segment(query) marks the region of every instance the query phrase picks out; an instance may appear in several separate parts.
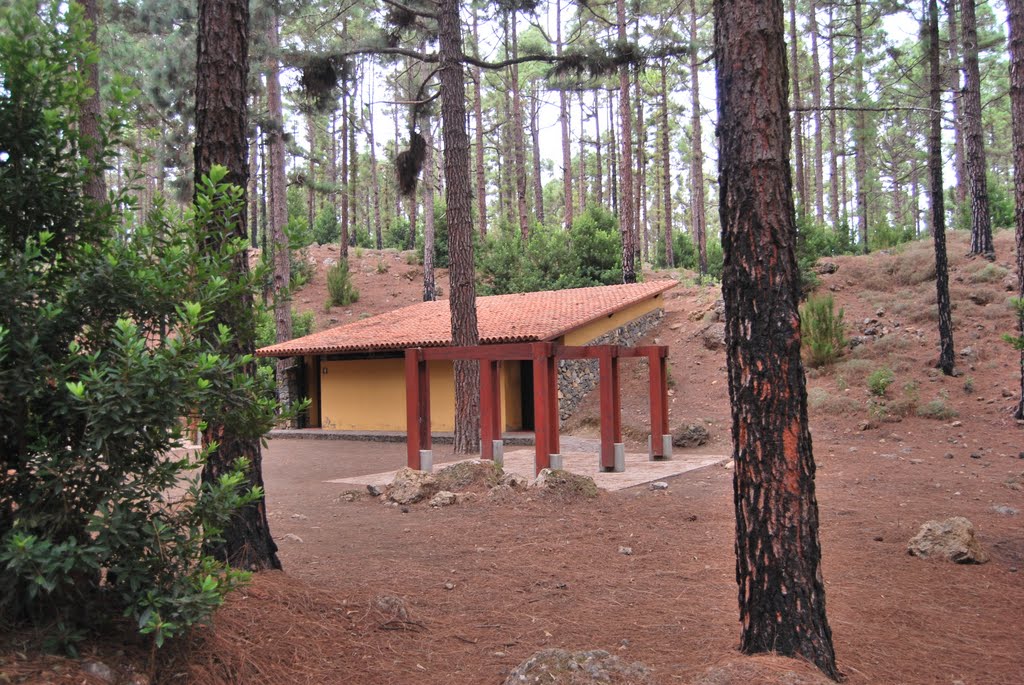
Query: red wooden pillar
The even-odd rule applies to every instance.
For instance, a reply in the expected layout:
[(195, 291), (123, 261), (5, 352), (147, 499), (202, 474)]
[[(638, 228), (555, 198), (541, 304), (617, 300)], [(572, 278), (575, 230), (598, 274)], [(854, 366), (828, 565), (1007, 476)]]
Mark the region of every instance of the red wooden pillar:
[(547, 390), (548, 394), (548, 400), (546, 404), (548, 412), (548, 455), (560, 455), (560, 437), (559, 433), (560, 423), (558, 392), (558, 372), (557, 359), (554, 355), (553, 350), (550, 346), (546, 360), (546, 371), (548, 378)]
[(405, 370), (407, 417), (407, 463), (410, 468), (418, 470), (421, 468), (421, 450), (431, 450), (431, 434), (429, 378), (427, 363), (423, 358), (422, 348), (410, 348), (405, 351)]
[(650, 454), (651, 458), (663, 458), (671, 455), (665, 453), (664, 436), (669, 434), (667, 382), (667, 348), (660, 347), (651, 351), (648, 357), (650, 377), (651, 449)]
[[(550, 408), (551, 394), (549, 387), (551, 380), (550, 362), (551, 358), (551, 343), (536, 343), (531, 346), (532, 352), (534, 394), (535, 472), (539, 474), (542, 469), (550, 467), (551, 425), (551, 417), (552, 413)], [(557, 422), (553, 429), (557, 431)]]
[(622, 443), (621, 430), (621, 414), (617, 349), (611, 346), (602, 346), (599, 356), (599, 369), (600, 375), (599, 382), (601, 417), (601, 446), (600, 465), (602, 470), (614, 470), (615, 464), (615, 443)]
[(501, 439), (501, 405), (499, 363), (494, 360), (481, 359), (480, 363), (481, 415), (481, 458), (490, 460), (494, 459), (494, 445), (493, 441)]

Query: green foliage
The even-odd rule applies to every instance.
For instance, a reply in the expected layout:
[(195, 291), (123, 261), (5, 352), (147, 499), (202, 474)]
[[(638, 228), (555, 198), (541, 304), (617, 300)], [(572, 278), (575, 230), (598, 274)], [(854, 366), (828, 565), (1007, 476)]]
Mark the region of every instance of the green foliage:
[(709, 238), (706, 244), (708, 271), (708, 276), (715, 281), (721, 281), (724, 268), (724, 253), (721, 242), (718, 238)]
[(621, 282), (621, 253), (616, 221), (610, 213), (600, 208), (590, 206), (574, 223), (570, 231), (540, 226), (534, 228), (525, 244), (517, 228), (507, 225), (500, 226), (490, 234), (477, 251), (477, 269), (480, 279), (480, 289), (483, 294), (499, 294), (582, 287), (617, 283)]
[[(1024, 351), (1024, 335), (1017, 335), (1003, 334), (1003, 339), (1017, 350)], [(1024, 328), (1024, 298), (1010, 298), (1010, 305), (1016, 310), (1018, 318)], [(0, 345), (2, 345), (2, 339), (0, 339)]]
[(872, 226), (869, 241), (869, 245), (870, 249), (888, 249), (917, 239), (913, 225), (897, 226), (884, 222)]
[(811, 297), (801, 309), (801, 331), (804, 356), (810, 366), (815, 367), (831, 364), (839, 357), (846, 343), (845, 338), (844, 310), (840, 309), (837, 314), (834, 309), (834, 298), (830, 295), (819, 297)]
[(879, 397), (885, 397), (888, 388), (895, 379), (894, 373), (887, 367), (881, 367), (870, 374), (867, 380), (868, 388), (872, 395)]
[(917, 415), (924, 418), (928, 418), (936, 420), (948, 420), (956, 417), (958, 413), (950, 407), (946, 399), (941, 397), (938, 397), (917, 408)]
[[(0, 9), (0, 74), (0, 123), (7, 157), (0, 173), (0, 341), (0, 538), (0, 616), (55, 628), (51, 644), (72, 650), (86, 628), (126, 617), (157, 646), (208, 618), (225, 594), (248, 577), (202, 554), (204, 542), (216, 541), (233, 510), (262, 497), (262, 492), (244, 488), (247, 463), (241, 462), (215, 482), (200, 483), (197, 472), (207, 454), (173, 453), (182, 443), (182, 416), (217, 422), (241, 437), (259, 437), (273, 425), (276, 408), (270, 389), (251, 374), (252, 357), (224, 352), (234, 339), (252, 340), (253, 321), (240, 320), (238, 330), (213, 325), (213, 313), (250, 293), (262, 274), (238, 275), (233, 266), (246, 250), (245, 240), (222, 240), (243, 208), (240, 189), (222, 183), (227, 171), (217, 166), (199, 187), (196, 205), (183, 219), (157, 203), (148, 220), (121, 231), (110, 207), (83, 200), (83, 183), (99, 170), (83, 156), (76, 118), (88, 91), (81, 70), (72, 68), (88, 50), (80, 5), (17, 2)], [(115, 105), (101, 124), (103, 159), (120, 134)], [(127, 206), (127, 197), (115, 196), (115, 206)]]
[(1008, 270), (1000, 266), (991, 263), (987, 263), (968, 277), (971, 283), (990, 283), (1002, 280), (1008, 275)]
[(393, 219), (383, 232), (383, 243), (385, 248), (393, 248), (401, 250), (405, 249), (408, 243), (409, 229), (410, 231), (409, 221), (404, 217), (398, 216)]
[(808, 217), (802, 217), (798, 221), (797, 230), (796, 255), (800, 277), (802, 295), (806, 296), (818, 286), (820, 280), (814, 269), (816, 262), (823, 257), (852, 253), (853, 248), (847, 232), (833, 230), (824, 225), (816, 223)]
[[(675, 267), (693, 270), (698, 270), (699, 260), (698, 248), (688, 232), (674, 231), (672, 235), (673, 254)], [(655, 265), (659, 268), (668, 268), (664, 237), (659, 235), (655, 248)]]
[(352, 282), (348, 264), (346, 260), (342, 260), (330, 267), (327, 273), (327, 281), (329, 296), (327, 306), (347, 306), (358, 301), (359, 293)]
[[(448, 230), (446, 206), (443, 200), (437, 198), (434, 205), (434, 268), (450, 268), (450, 261), (448, 243)], [(423, 263), (425, 244), (425, 236), (421, 233), (417, 235), (416, 250), (418, 255), (419, 263)], [(478, 236), (474, 230), (472, 237), (475, 246), (477, 244)]]
[(317, 244), (321, 245), (338, 242), (340, 235), (340, 226), (337, 215), (337, 210), (333, 205), (325, 204), (315, 218), (312, 233), (312, 238)]

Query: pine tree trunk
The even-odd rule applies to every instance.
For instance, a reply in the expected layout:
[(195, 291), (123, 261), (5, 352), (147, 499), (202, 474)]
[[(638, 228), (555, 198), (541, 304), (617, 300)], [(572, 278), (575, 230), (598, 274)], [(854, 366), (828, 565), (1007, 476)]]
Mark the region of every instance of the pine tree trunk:
[(595, 88), (594, 93), (595, 146), (595, 159), (596, 171), (594, 177), (596, 201), (599, 206), (604, 206), (602, 151), (603, 145), (600, 122), (600, 115), (599, 90)]
[(798, 212), (802, 216), (808, 213), (808, 200), (803, 143), (803, 113), (799, 110), (802, 106), (800, 83), (800, 67), (798, 48), (798, 32), (796, 18), (796, 0), (789, 0), (790, 30), (790, 69), (793, 107), (797, 109), (793, 114), (793, 133), (795, 160), (796, 190)]
[[(483, 134), (484, 124), (482, 109), (482, 86), (483, 80), (481, 67), (474, 67), (474, 102), (475, 136), (476, 143), (475, 152), (476, 195), (479, 233), (482, 238), (487, 232), (487, 193), (484, 156), (484, 138)], [(476, 6), (474, 5), (472, 11), (472, 28), (476, 57), (480, 58), (478, 19)]]
[(814, 164), (815, 216), (818, 224), (824, 224), (824, 206), (823, 143), (821, 108), (822, 102), (821, 68), (818, 49), (818, 42), (819, 34), (817, 20), (817, 0), (810, 0), (808, 19), (809, 19), (808, 29), (811, 39), (812, 77), (812, 105), (814, 109)]
[[(527, 203), (527, 186), (525, 158), (523, 108), (518, 65), (513, 64), (510, 69), (510, 75), (512, 96), (513, 124), (511, 132), (512, 136), (515, 171), (516, 207), (518, 220), (521, 236), (524, 242), (528, 239), (530, 230)], [(511, 16), (511, 55), (513, 59), (518, 58), (518, 34), (515, 11)]]
[[(616, 116), (615, 95), (614, 91), (608, 91), (608, 129), (610, 142), (609, 147), (609, 161), (608, 165), (609, 189), (613, 214), (619, 215), (619, 181), (618, 144), (616, 136)], [(603, 170), (599, 162), (597, 173), (599, 183)], [(598, 204), (603, 205), (600, 201)]]
[[(635, 260), (636, 246), (636, 229), (634, 221), (633, 189), (633, 155), (632, 110), (630, 100), (629, 68), (623, 64), (618, 67), (619, 84), (620, 150), (619, 175), (621, 183), (619, 220), (622, 245), (622, 277), (624, 283), (635, 283), (637, 279)], [(618, 37), (620, 43), (626, 44), (627, 39), (625, 9), (625, 0), (616, 0), (616, 10)]]
[[(634, 245), (635, 259), (642, 265), (644, 261), (649, 261), (649, 230), (647, 225), (646, 206), (646, 167), (647, 163), (646, 146), (646, 127), (644, 119), (644, 112), (643, 101), (638, 72), (634, 71), (633, 83), (636, 105), (636, 166), (634, 180), (634, 223), (636, 238)], [(638, 40), (638, 28), (634, 35), (634, 40)]]
[[(705, 185), (703, 169), (702, 134), (702, 124), (700, 112), (699, 62), (697, 52), (692, 50), (690, 55), (691, 125), (692, 136), (691, 145), (691, 230), (698, 247), (698, 263), (699, 275), (703, 278), (708, 272), (706, 237), (706, 214)], [(690, 27), (690, 36), (692, 44), (697, 45), (697, 9), (696, 0), (691, 0)]]
[(424, 271), (423, 286), (423, 301), (429, 301), (437, 300), (434, 257), (435, 252), (434, 173), (434, 144), (432, 132), (432, 124), (429, 117), (421, 116), (419, 129), (426, 142), (426, 156), (424, 160), (422, 185), (424, 197), (424, 244), (423, 267)]
[(957, 209), (964, 206), (967, 201), (967, 193), (965, 151), (963, 128), (962, 101), (962, 94), (960, 86), (960, 73), (962, 66), (959, 51), (959, 40), (957, 16), (957, 2), (947, 0), (946, 7), (948, 18), (948, 29), (949, 63), (947, 67), (949, 73), (952, 101), (954, 140), (954, 161), (955, 187), (954, 191), (955, 205)]
[(307, 179), (307, 225), (310, 231), (313, 227), (315, 222), (315, 186), (316, 170), (315, 165), (316, 147), (316, 128), (314, 115), (311, 111), (306, 113), (307, 136), (308, 142)]
[(359, 204), (357, 200), (359, 182), (357, 144), (358, 114), (356, 106), (356, 94), (357, 88), (353, 88), (353, 94), (349, 100), (349, 121), (348, 130), (349, 136), (348, 140), (349, 150), (348, 158), (349, 162), (349, 170), (347, 186), (347, 194), (350, 211), (350, 224), (352, 228), (348, 237), (348, 242), (350, 246), (355, 244)]
[(864, 72), (864, 59), (863, 0), (854, 0), (854, 101), (858, 108), (855, 114), (854, 144), (855, 148), (856, 201), (861, 250), (865, 254), (869, 253), (868, 234), (868, 211), (867, 176), (868, 166), (867, 139), (868, 135), (866, 114), (862, 108), (866, 103)]
[[(268, 54), (266, 69), (268, 114), (270, 119), (269, 143), (270, 151), (271, 240), (273, 247), (273, 279), (272, 294), (274, 306), (275, 332), (275, 342), (284, 342), (292, 339), (292, 328), (290, 286), (290, 253), (289, 242), (285, 232), (287, 213), (285, 166), (285, 149), (283, 135), (283, 109), (279, 73), (278, 50), (279, 46), (278, 17), (272, 14), (267, 31), (267, 44)], [(291, 359), (277, 359), (276, 364), (276, 374), (278, 398), (284, 405), (291, 402), (288, 379), (288, 370), (291, 366)]]
[[(246, 161), (248, 49), (249, 12), (247, 0), (198, 0), (194, 168), (196, 183), (217, 163), (228, 168), (227, 181), (246, 189), (248, 166)], [(222, 532), (223, 542), (207, 545), (207, 553), (238, 568), (252, 570), (281, 568), (267, 520), (265, 498), (238, 511)], [(201, 476), (204, 482), (214, 482), (232, 469), (239, 458), (248, 458), (247, 485), (263, 488), (260, 440), (233, 434), (228, 426), (211, 420), (203, 435), (204, 445), (217, 444), (207, 458)], [(213, 330), (221, 323), (234, 333), (228, 352), (232, 354), (253, 354), (255, 345), (255, 332), (251, 324), (253, 303), (250, 294), (228, 303), (214, 313)], [(231, 234), (224, 239), (246, 238), (245, 213), (240, 212)], [(235, 269), (243, 277), (249, 268), (245, 252), (236, 257)], [(255, 374), (255, 364), (250, 364), (245, 372)]]
[(828, 66), (829, 134), (830, 168), (829, 191), (829, 204), (830, 222), (833, 230), (839, 230), (840, 226), (839, 195), (838, 134), (836, 98), (835, 43), (837, 39), (834, 21), (834, 3), (830, 2), (828, 6), (829, 15)]
[(941, 139), (942, 125), (942, 97), (943, 88), (940, 57), (938, 10), (936, 0), (927, 0), (928, 18), (928, 51), (930, 78), (930, 122), (928, 152), (928, 162), (930, 181), (931, 221), (936, 267), (937, 304), (939, 317), (940, 354), (937, 366), (947, 375), (953, 375), (955, 361), (945, 237), (945, 218)]
[(347, 114), (348, 93), (343, 89), (340, 108), (342, 125), (341, 132), (341, 159), (340, 180), (341, 198), (339, 239), (340, 259), (347, 260), (348, 256), (350, 221), (348, 197), (349, 177), (349, 165), (347, 140), (350, 123)]
[[(475, 345), (479, 343), (475, 297), (475, 277), (473, 253), (471, 208), (472, 198), (469, 176), (469, 143), (466, 129), (465, 94), (459, 0), (438, 0), (438, 38), (440, 67), (441, 99), (450, 267), (450, 296), (451, 326), (453, 345), (460, 346)], [(477, 362), (462, 361), (455, 363), (456, 416), (455, 421), (455, 452), (460, 455), (479, 451), (479, 366)]]
[(987, 168), (982, 126), (982, 117), (978, 47), (974, 0), (961, 0), (964, 59), (963, 116), (966, 145), (966, 167), (970, 190), (971, 218), (971, 255), (981, 255), (993, 261), (995, 257), (992, 233), (987, 182)]
[(371, 172), (371, 181), (374, 225), (375, 245), (378, 250), (383, 249), (383, 243), (381, 209), (380, 192), (379, 194), (380, 180), (378, 173), (378, 164), (376, 156), (373, 99), (371, 95), (369, 106), (368, 127), (368, 138)]
[[(562, 144), (563, 189), (564, 205), (564, 225), (567, 231), (571, 228), (574, 216), (573, 205), (572, 170), (570, 133), (571, 129), (571, 118), (567, 92), (563, 89), (559, 89), (559, 119), (561, 128)], [(556, 0), (556, 56), (561, 57), (563, 52), (562, 39), (561, 12), (561, 0)]]
[[(108, 198), (101, 157), (103, 142), (100, 135), (101, 100), (99, 74), (99, 61), (85, 65), (88, 86), (93, 91), (82, 103), (78, 123), (82, 141), (82, 147), (94, 173), (90, 173), (85, 179), (83, 186), (83, 192), (86, 197), (98, 203), (104, 203)], [(98, 28), (100, 19), (97, 0), (81, 0), (84, 12), (84, 18), (90, 23), (89, 32), (89, 42), (98, 49)]]
[(774, 652), (808, 659), (832, 679), (838, 679), (831, 633), (825, 613), (825, 590), (821, 573), (811, 436), (808, 427), (806, 384), (800, 353), (799, 283), (795, 252), (796, 232), (789, 153), (790, 149), (783, 8), (781, 0), (716, 0), (715, 52), (720, 150), (720, 211), (726, 264), (723, 276), (729, 385), (733, 426), (737, 575), (742, 633), (740, 649), (746, 653)]
[(666, 62), (663, 58), (660, 67), (660, 79), (662, 106), (661, 116), (662, 174), (662, 189), (661, 196), (664, 232), (663, 237), (665, 244), (666, 266), (672, 269), (675, 265), (675, 260), (672, 229), (672, 205), (671, 201), (672, 191), (671, 160), (669, 111), (669, 100), (667, 82), (667, 69)]
[[(1014, 183), (1016, 203), (1015, 220), (1016, 229), (1015, 233), (1017, 280), (1018, 297), (1024, 300), (1024, 0), (1007, 0), (1010, 64), (1010, 103), (1013, 132)], [(1024, 349), (1020, 354), (1020, 363), (1021, 393), (1019, 403), (1014, 415), (1017, 420), (1024, 419)], [(1024, 318), (1018, 318), (1018, 334), (1024, 339)]]
[(543, 191), (543, 185), (541, 171), (541, 157), (539, 128), (540, 94), (536, 79), (532, 83), (530, 123), (530, 130), (532, 146), (533, 187), (534, 199), (534, 211), (537, 222), (542, 226), (545, 222)]
[[(254, 126), (254, 133), (252, 138), (249, 142), (249, 183), (247, 191), (249, 200), (248, 219), (248, 230), (250, 238), (250, 247), (254, 249), (258, 248), (259, 207), (258, 176), (259, 147), (260, 129)], [(253, 109), (258, 109), (258, 99), (254, 97)]]

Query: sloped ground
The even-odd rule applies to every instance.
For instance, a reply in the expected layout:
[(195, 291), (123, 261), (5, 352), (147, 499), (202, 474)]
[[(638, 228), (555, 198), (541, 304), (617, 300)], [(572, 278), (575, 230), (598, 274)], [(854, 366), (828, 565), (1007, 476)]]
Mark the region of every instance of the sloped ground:
[[(368, 497), (344, 497), (341, 487), (322, 482), (357, 470), (395, 468), (405, 462), (403, 445), (271, 441), (265, 460), (269, 512), (287, 574), (264, 574), (231, 600), (192, 651), (162, 671), (166, 682), (225, 683), (500, 683), (513, 668), (541, 648), (598, 649), (651, 666), (655, 683), (695, 683), (706, 667), (729, 659), (739, 639), (734, 571), (731, 470), (716, 466), (671, 479), (667, 490), (634, 489), (563, 503), (532, 497), (486, 498), (441, 509), (422, 505), (387, 507)], [(937, 352), (930, 244), (923, 241), (895, 254), (837, 258), (820, 291), (833, 293), (860, 344), (827, 369), (808, 372), (828, 609), (840, 667), (851, 683), (962, 683), (974, 685), (1024, 682), (1024, 658), (1016, 628), (1024, 601), (1024, 535), (1017, 510), (1024, 509), (1022, 431), (1010, 414), (1019, 384), (1017, 356), (999, 337), (1014, 328), (1005, 279), (1012, 277), (1012, 235), (997, 235), (997, 264), (965, 259), (965, 236), (950, 236), (958, 377), (946, 378), (932, 368)], [(714, 347), (716, 289), (682, 286), (668, 295), (666, 321), (648, 340), (671, 346), (673, 425), (700, 421), (710, 430), (711, 444), (693, 450), (730, 452), (724, 351)], [(354, 271), (364, 298), (350, 310), (319, 311), (318, 321), (359, 315), (418, 301), (420, 284), (400, 256), (366, 253)], [(993, 561), (978, 567), (911, 558), (905, 546), (924, 521), (958, 515), (971, 519)], [(624, 422), (634, 445), (646, 440), (645, 369), (626, 367), (623, 386)], [(776, 661), (754, 662), (732, 670), (746, 683), (782, 682)], [(595, 431), (596, 399), (570, 421), (574, 435)], [(870, 395), (867, 378), (884, 366), (894, 375), (883, 399)], [(299, 293), (296, 306), (322, 307), (315, 286)]]

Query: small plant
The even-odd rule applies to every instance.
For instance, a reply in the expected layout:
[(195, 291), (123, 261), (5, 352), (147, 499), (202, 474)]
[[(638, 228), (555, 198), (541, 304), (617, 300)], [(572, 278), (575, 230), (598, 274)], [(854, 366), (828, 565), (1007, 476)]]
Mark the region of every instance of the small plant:
[(836, 385), (837, 389), (841, 391), (845, 391), (850, 387), (844, 375), (836, 375)]
[(966, 394), (972, 394), (975, 390), (975, 385), (973, 377), (965, 377), (963, 384), (963, 389)]
[(363, 251), (362, 247), (357, 246), (354, 251), (354, 255), (356, 259), (361, 259), (363, 255)]
[(828, 295), (819, 297), (811, 297), (801, 309), (801, 327), (803, 350), (809, 366), (816, 367), (831, 364), (837, 359), (845, 345), (844, 309), (835, 312), (833, 296)]
[(359, 293), (351, 281), (351, 277), (347, 261), (341, 260), (327, 271), (327, 282), (329, 294), (328, 306), (348, 306), (358, 301)]
[(871, 394), (877, 397), (885, 397), (888, 388), (895, 379), (893, 372), (887, 367), (883, 367), (876, 370), (870, 374), (867, 380), (868, 388)]
[(389, 268), (388, 264), (382, 260), (378, 260), (376, 267), (376, 274), (384, 274), (388, 272)]
[(1008, 274), (1008, 270), (997, 265), (989, 263), (971, 275), (969, 279), (971, 283), (988, 283), (998, 281), (1002, 279)]
[(954, 418), (958, 415), (956, 411), (949, 406), (946, 399), (942, 397), (938, 397), (917, 408), (917, 415), (924, 418), (939, 420), (948, 420)]

